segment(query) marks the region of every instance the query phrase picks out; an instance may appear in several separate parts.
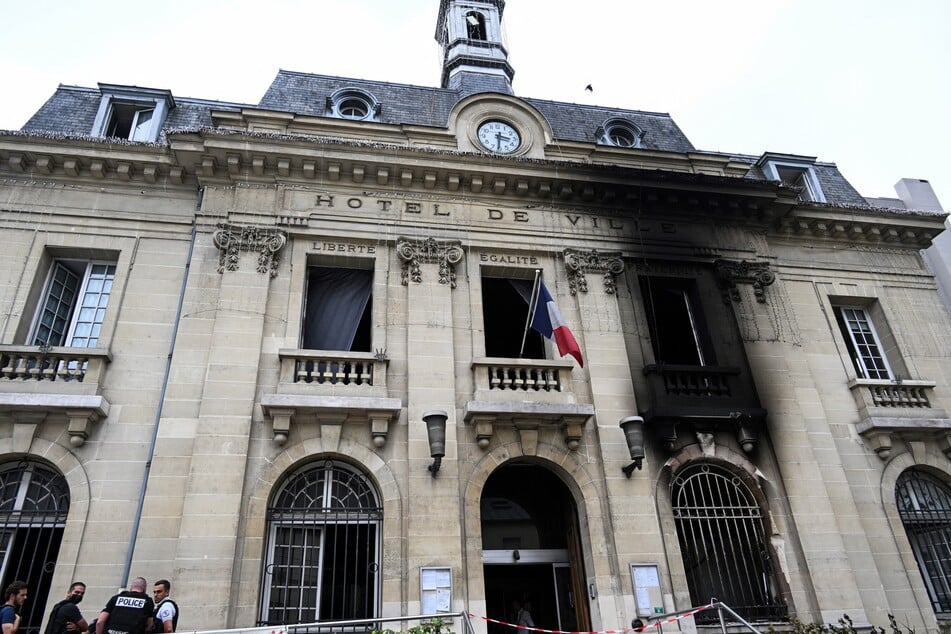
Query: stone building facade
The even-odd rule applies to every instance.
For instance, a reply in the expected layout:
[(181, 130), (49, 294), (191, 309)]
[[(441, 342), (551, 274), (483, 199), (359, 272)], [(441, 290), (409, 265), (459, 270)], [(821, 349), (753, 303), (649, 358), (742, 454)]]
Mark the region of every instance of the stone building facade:
[[(26, 629), (36, 633), (46, 609), (75, 577), (87, 581), (90, 613), (133, 575), (170, 578), (188, 630), (463, 611), (510, 622), (512, 601), (531, 603), (535, 624), (548, 629), (604, 631), (720, 599), (750, 622), (813, 621), (887, 625), (889, 614), (917, 631), (936, 631), (951, 613), (947, 544), (951, 531), (950, 323), (920, 252), (944, 229), (942, 212), (873, 208), (831, 164), (789, 154), (737, 155), (697, 150), (667, 114), (518, 98), (501, 35), (503, 0), (441, 0), (435, 34), (445, 53), (442, 87), (435, 88), (281, 71), (258, 105), (179, 98), (164, 90), (102, 84), (95, 88), (62, 86), (21, 130), (0, 133), (0, 216), (4, 246), (0, 279), (0, 462), (3, 581), (25, 576), (34, 588)], [(579, 361), (525, 325), (545, 288), (582, 349)], [(703, 629), (712, 611), (665, 627)], [(478, 633), (497, 627), (476, 617)]]

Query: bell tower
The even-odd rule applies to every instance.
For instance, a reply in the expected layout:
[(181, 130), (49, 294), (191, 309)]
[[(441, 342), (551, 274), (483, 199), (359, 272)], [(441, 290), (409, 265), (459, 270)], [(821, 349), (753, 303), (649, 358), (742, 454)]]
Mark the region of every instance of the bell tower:
[(499, 92), (513, 94), (511, 83), (514, 72), (507, 58), (507, 51), (503, 43), (501, 23), (505, 2), (501, 0), (441, 0), (435, 36), (443, 50), (442, 87), (461, 91), (466, 94), (478, 92)]

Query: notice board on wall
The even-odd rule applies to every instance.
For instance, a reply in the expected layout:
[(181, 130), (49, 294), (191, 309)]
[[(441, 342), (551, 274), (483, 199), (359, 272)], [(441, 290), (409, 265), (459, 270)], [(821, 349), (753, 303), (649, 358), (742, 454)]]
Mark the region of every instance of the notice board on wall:
[(660, 583), (659, 568), (656, 564), (637, 564), (631, 563), (631, 574), (637, 615), (649, 617), (664, 614), (663, 599)]
[(421, 567), (420, 572), (420, 584), (421, 610), (423, 615), (428, 615), (451, 611), (452, 584), (451, 567)]

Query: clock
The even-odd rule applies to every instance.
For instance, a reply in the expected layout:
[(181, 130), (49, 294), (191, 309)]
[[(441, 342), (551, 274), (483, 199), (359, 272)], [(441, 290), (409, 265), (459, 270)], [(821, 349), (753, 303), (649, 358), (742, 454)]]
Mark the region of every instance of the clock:
[(514, 152), (521, 145), (521, 138), (519, 133), (512, 125), (500, 120), (489, 120), (479, 125), (477, 133), (479, 141), (484, 148), (492, 152), (503, 154), (508, 154)]

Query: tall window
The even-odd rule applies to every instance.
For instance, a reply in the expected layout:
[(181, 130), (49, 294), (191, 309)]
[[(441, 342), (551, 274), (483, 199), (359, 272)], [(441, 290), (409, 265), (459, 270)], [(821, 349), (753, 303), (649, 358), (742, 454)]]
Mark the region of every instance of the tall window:
[(470, 11), (465, 15), (468, 39), (483, 41), (487, 39), (486, 35), (485, 18), (483, 14), (475, 11)]
[(4, 588), (15, 579), (28, 581), (30, 598), (22, 609), (23, 624), (18, 631), (23, 634), (35, 634), (39, 632), (69, 508), (70, 499), (68, 486), (62, 475), (41, 464), (25, 461), (0, 465), (0, 582)]
[(55, 260), (42, 295), (36, 319), (29, 340), (32, 345), (68, 346), (85, 348), (98, 346), (100, 333), (115, 277), (115, 264), (69, 260)]
[(483, 277), (482, 282), (483, 309), (486, 357), (542, 359), (546, 358), (545, 347), (541, 335), (530, 328), (526, 331), (526, 323), (533, 284), (532, 280)]
[[(787, 609), (778, 593), (761, 510), (747, 486), (734, 474), (710, 464), (701, 464), (686, 467), (676, 475), (671, 488), (673, 511), (691, 599), (694, 605), (705, 604), (715, 597), (748, 620), (764, 620), (784, 616)], [(697, 622), (718, 618), (715, 612), (697, 614)]]
[(329, 460), (316, 464), (311, 464), (290, 475), (273, 498), (267, 512), (267, 532), (268, 546), (264, 568), (261, 625), (310, 623), (322, 620), (364, 619), (377, 616), (380, 580), (380, 530), (382, 522), (382, 511), (378, 497), (365, 476), (346, 464)]
[(891, 370), (884, 354), (882, 345), (865, 308), (858, 307), (836, 306), (834, 310), (837, 322), (844, 338), (852, 360), (859, 378), (889, 380), (893, 378)]
[(662, 364), (703, 366), (715, 364), (704, 318), (700, 306), (699, 296), (695, 280), (644, 276), (639, 279), (656, 362)]
[(312, 265), (308, 270), (307, 293), (305, 305), (305, 315), (302, 340), (304, 349), (363, 352), (371, 352), (371, 327), (373, 270), (334, 268)]
[(909, 468), (899, 476), (896, 486), (896, 501), (901, 519), (935, 612), (940, 613), (951, 613), (951, 490), (942, 482), (919, 470)]

